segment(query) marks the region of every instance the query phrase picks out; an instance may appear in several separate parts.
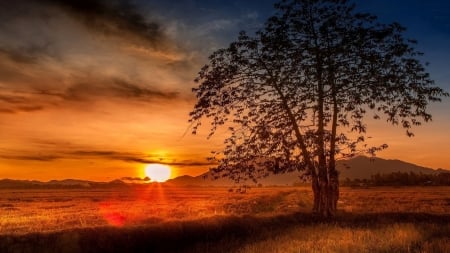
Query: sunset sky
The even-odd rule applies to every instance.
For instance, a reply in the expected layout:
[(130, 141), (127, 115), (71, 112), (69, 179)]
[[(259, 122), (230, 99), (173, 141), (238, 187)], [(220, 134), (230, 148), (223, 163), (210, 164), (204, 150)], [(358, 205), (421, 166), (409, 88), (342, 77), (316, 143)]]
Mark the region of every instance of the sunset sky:
[[(173, 168), (172, 177), (186, 174), (199, 175), (211, 167), (205, 159), (212, 149), (221, 147), (224, 130), (210, 140), (205, 139), (209, 129), (203, 127), (197, 136), (190, 135), (188, 115), (196, 100), (191, 91), (197, 73), (213, 51), (226, 46), (235, 39), (240, 30), (251, 32), (261, 27), (266, 19), (273, 13), (273, 0), (237, 0), (117, 1), (76, 1), (50, 0), (34, 1), (16, 0), (12, 1), (0, 1), (0, 178), (47, 180), (73, 178), (103, 181), (126, 177), (143, 177), (144, 167), (150, 163), (165, 163)], [(385, 22), (396, 21), (408, 28), (406, 35), (419, 41), (418, 48), (425, 53), (423, 60), (430, 62), (428, 70), (438, 86), (450, 92), (450, 2), (434, 0), (421, 1), (361, 0), (356, 2), (359, 10), (371, 12)], [(450, 98), (445, 98), (443, 102), (430, 106), (434, 122), (415, 129), (415, 138), (408, 138), (402, 129), (379, 122), (368, 125), (373, 143), (389, 143), (389, 148), (378, 155), (383, 158), (398, 159), (433, 168), (450, 168)]]

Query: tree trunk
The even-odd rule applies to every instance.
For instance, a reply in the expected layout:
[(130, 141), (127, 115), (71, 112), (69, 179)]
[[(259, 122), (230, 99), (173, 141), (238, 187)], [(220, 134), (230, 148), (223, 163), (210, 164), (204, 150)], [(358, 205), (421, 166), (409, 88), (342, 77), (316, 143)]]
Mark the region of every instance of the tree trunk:
[(324, 218), (327, 218), (335, 216), (337, 211), (337, 203), (339, 196), (339, 188), (338, 175), (337, 171), (333, 168), (328, 168), (328, 178), (324, 177), (318, 177), (312, 180), (312, 187), (314, 199), (314, 203), (313, 212)]
[(317, 177), (312, 177), (312, 181), (313, 199), (314, 203), (313, 208), (313, 212), (315, 213), (319, 213), (320, 197), (320, 193), (319, 182)]
[(336, 167), (330, 167), (328, 170), (329, 181), (328, 188), (328, 193), (329, 199), (328, 197), (330, 209), (329, 210), (332, 216), (336, 215), (337, 209), (337, 204), (339, 197), (339, 190), (338, 171), (334, 168)]

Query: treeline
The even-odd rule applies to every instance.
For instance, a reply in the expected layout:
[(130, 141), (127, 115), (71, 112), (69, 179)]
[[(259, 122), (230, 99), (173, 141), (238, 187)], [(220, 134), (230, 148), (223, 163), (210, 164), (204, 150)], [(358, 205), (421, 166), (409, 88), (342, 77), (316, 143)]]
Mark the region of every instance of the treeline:
[(378, 174), (372, 175), (370, 179), (352, 179), (346, 178), (341, 184), (344, 186), (450, 186), (450, 172), (443, 172), (431, 174), (427, 174), (410, 172), (392, 172), (394, 173), (382, 174)]

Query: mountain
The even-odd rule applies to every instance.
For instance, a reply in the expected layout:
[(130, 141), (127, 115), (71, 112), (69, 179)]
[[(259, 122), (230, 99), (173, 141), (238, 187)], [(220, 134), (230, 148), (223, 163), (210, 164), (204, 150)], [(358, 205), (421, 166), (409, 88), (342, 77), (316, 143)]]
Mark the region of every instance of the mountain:
[[(394, 172), (410, 172), (427, 174), (449, 172), (449, 170), (440, 169), (436, 170), (429, 168), (398, 160), (390, 160), (378, 158), (370, 158), (363, 156), (359, 156), (348, 160), (342, 160), (337, 162), (337, 168), (340, 173), (339, 177), (341, 181), (347, 178), (352, 179), (369, 179), (372, 175), (379, 174), (386, 174)], [(63, 189), (80, 188), (84, 189), (95, 188), (115, 188), (120, 187), (143, 186), (143, 184), (128, 183), (121, 180), (115, 180), (108, 182), (98, 182), (72, 179), (58, 180), (52, 180), (47, 182), (23, 180), (0, 179), (0, 189)], [(220, 178), (214, 181), (210, 171), (195, 177), (186, 175), (171, 179), (163, 184), (170, 186), (230, 186), (235, 185), (233, 181), (227, 178)], [(257, 183), (266, 186), (276, 185), (281, 186), (292, 185), (297, 183), (301, 183), (298, 172), (293, 172), (282, 174), (270, 175), (266, 178), (260, 179)], [(246, 183), (251, 184), (251, 182)]]
[(3, 179), (1, 180), (0, 181), (0, 189), (13, 188), (26, 188), (27, 186), (34, 185), (39, 185), (42, 183), (38, 181), (21, 180)]
[(41, 183), (41, 185), (46, 185), (44, 184), (55, 186), (66, 186), (68, 187), (73, 186), (86, 187), (90, 187), (92, 183), (93, 182), (80, 180), (70, 179), (66, 179), (64, 180), (52, 180), (46, 183)]
[[(442, 169), (436, 170), (429, 168), (398, 160), (390, 160), (379, 158), (371, 158), (363, 156), (358, 156), (348, 160), (337, 161), (337, 168), (340, 173), (339, 180), (352, 179), (369, 179), (372, 175), (379, 174), (386, 174), (394, 172), (410, 172), (428, 174), (435, 173), (450, 172), (450, 171)], [(167, 181), (167, 184), (182, 186), (225, 186), (234, 185), (233, 181), (226, 178), (221, 178), (216, 180), (212, 180), (212, 176), (210, 172), (208, 172), (196, 177), (188, 176), (179, 177)], [(298, 172), (293, 172), (289, 173), (272, 175), (257, 182), (263, 185), (290, 185), (301, 182)]]
[(418, 174), (420, 173), (427, 174), (438, 173), (440, 171), (429, 168), (420, 166), (410, 163), (399, 160), (392, 160), (377, 158), (371, 158), (363, 156), (358, 156), (348, 160), (337, 161), (337, 168), (340, 172), (340, 179), (343, 180), (347, 178), (352, 179), (369, 179), (372, 175), (379, 174), (386, 174), (396, 172), (413, 172)]

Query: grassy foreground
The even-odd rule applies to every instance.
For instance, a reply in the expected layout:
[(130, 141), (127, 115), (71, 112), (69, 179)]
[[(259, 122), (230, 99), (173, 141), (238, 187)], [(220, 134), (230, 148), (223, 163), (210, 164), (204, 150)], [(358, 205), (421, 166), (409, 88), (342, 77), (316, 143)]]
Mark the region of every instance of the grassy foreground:
[(450, 252), (450, 215), (437, 215), (414, 213), (387, 213), (356, 215), (341, 214), (335, 221), (327, 222), (316, 219), (313, 215), (296, 214), (268, 217), (253, 217), (249, 216), (235, 217), (214, 217), (191, 221), (183, 221), (163, 223), (151, 226), (118, 228), (114, 227), (102, 227), (79, 229), (46, 233), (33, 233), (21, 235), (0, 235), (0, 252), (49, 252), (174, 252), (277, 252)]
[(51, 253), (106, 252), (263, 252), (450, 252), (450, 187), (413, 187), (399, 188), (385, 187), (364, 189), (360, 188), (342, 188), (339, 204), (340, 213), (336, 219), (324, 221), (310, 214), (312, 197), (308, 188), (288, 187), (252, 189), (248, 194), (231, 193), (226, 188), (182, 188), (158, 187), (144, 190), (80, 191), (3, 191), (0, 195), (0, 253), (39, 252)]

